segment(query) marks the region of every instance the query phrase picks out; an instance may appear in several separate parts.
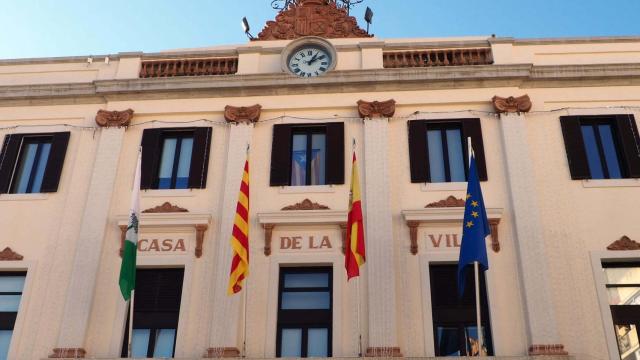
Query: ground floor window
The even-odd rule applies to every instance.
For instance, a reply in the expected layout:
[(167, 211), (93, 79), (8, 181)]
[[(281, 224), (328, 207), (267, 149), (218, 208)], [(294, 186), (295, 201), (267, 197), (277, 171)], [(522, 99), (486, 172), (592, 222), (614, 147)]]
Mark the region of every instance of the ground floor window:
[[(470, 267), (463, 298), (458, 297), (457, 282), (457, 265), (439, 265), (434, 264), (429, 267), (430, 275), (432, 310), (436, 356), (475, 356), (479, 354), (478, 333), (476, 321), (475, 294), (475, 283), (473, 273), (473, 268)], [(484, 276), (480, 276), (480, 286), (482, 327), (484, 343), (483, 347), (488, 355), (493, 355), (492, 343), (485, 281)]]
[[(170, 358), (174, 356), (184, 273), (184, 269), (138, 269), (136, 275), (136, 282), (133, 323), (132, 342), (132, 358)], [(127, 357), (128, 347), (128, 319), (122, 350), (122, 357)]]
[(619, 353), (622, 360), (640, 360), (640, 344), (639, 340), (640, 328), (640, 263), (603, 263), (603, 270), (605, 275), (608, 299), (612, 315)]
[(278, 312), (276, 357), (332, 357), (332, 269), (328, 267), (317, 267), (291, 268), (285, 267), (280, 269), (278, 303)]
[(21, 299), (25, 281), (26, 273), (22, 272), (4, 272), (0, 274), (0, 359), (3, 360), (7, 359), (10, 344)]

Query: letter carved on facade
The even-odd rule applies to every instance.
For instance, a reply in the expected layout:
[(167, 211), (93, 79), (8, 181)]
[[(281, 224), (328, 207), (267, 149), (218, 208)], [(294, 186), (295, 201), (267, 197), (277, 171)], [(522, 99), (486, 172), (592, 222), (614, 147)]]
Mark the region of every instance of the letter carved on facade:
[(257, 40), (287, 40), (294, 39), (306, 36), (316, 36), (324, 38), (368, 38), (372, 36), (358, 26), (357, 21), (354, 17), (348, 15), (346, 10), (338, 8), (335, 1), (317, 0), (298, 0), (286, 9), (282, 10), (276, 17), (275, 21), (268, 21), (265, 27), (258, 35)]
[(121, 127), (129, 125), (133, 116), (134, 112), (131, 108), (123, 111), (115, 111), (99, 110), (96, 115), (95, 120), (98, 125), (102, 127)]
[(501, 113), (512, 113), (529, 112), (532, 107), (532, 103), (528, 95), (525, 94), (519, 97), (515, 97), (511, 96), (506, 98), (495, 96), (491, 99), (496, 112)]
[(280, 210), (286, 211), (305, 210), (328, 210), (331, 209), (327, 206), (319, 204), (320, 203), (313, 202), (309, 199), (304, 199), (303, 201), (295, 204), (284, 207)]
[(608, 250), (616, 251), (635, 250), (640, 250), (640, 243), (637, 242), (633, 240), (626, 236), (623, 236), (618, 240), (614, 242), (607, 247)]
[(226, 121), (238, 124), (240, 123), (251, 124), (259, 121), (261, 113), (262, 106), (258, 104), (248, 107), (237, 107), (226, 105), (224, 114)]
[(23, 260), (23, 256), (13, 251), (10, 247), (6, 247), (5, 249), (0, 252), (0, 261), (18, 261)]
[(388, 118), (392, 117), (395, 113), (396, 107), (396, 101), (392, 99), (380, 102), (378, 101), (369, 102), (362, 100), (357, 101), (359, 114), (361, 118)]

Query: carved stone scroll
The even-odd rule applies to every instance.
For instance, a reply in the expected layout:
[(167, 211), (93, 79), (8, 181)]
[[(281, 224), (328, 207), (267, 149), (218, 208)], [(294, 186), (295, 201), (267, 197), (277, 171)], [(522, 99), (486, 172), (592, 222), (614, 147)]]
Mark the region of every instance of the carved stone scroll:
[(72, 359), (85, 358), (86, 354), (85, 349), (81, 348), (54, 348), (52, 353), (48, 356), (49, 358), (66, 359)]
[(98, 125), (102, 127), (121, 127), (129, 125), (133, 116), (134, 112), (131, 108), (123, 111), (115, 111), (99, 110), (96, 115), (95, 120)]
[(208, 225), (206, 224), (197, 224), (196, 226), (195, 224), (196, 236), (196, 241), (195, 254), (196, 258), (200, 258), (202, 256), (203, 250), (204, 235), (206, 230), (208, 229)]
[(275, 224), (270, 223), (262, 224), (262, 225), (265, 232), (265, 236), (264, 241), (265, 241), (264, 254), (266, 256), (270, 256), (272, 252), (272, 237), (273, 229), (275, 228)]
[(144, 210), (142, 213), (180, 213), (189, 212), (187, 209), (174, 205), (169, 202), (166, 202), (161, 205), (159, 205), (155, 207)]
[(10, 247), (6, 247), (5, 249), (0, 252), (0, 261), (18, 261), (23, 260), (23, 256), (13, 251)]
[(568, 352), (564, 350), (564, 345), (560, 344), (553, 344), (551, 345), (534, 345), (530, 346), (528, 352), (530, 356), (546, 356), (557, 355), (564, 356), (568, 355)]
[(633, 240), (626, 236), (623, 236), (618, 240), (614, 242), (607, 247), (608, 250), (617, 251), (636, 250), (640, 250), (640, 243), (637, 242)]
[(295, 204), (284, 207), (280, 210), (286, 211), (305, 210), (327, 210), (331, 209), (329, 207), (312, 201), (308, 199), (304, 199), (303, 201)]
[(506, 98), (495, 96), (492, 98), (492, 102), (495, 109), (498, 113), (512, 113), (529, 112), (532, 107), (532, 103), (528, 95), (525, 94), (519, 97), (515, 97), (511, 96)]
[(261, 113), (262, 106), (258, 104), (248, 107), (237, 107), (226, 105), (224, 114), (226, 121), (238, 124), (240, 123), (251, 124), (259, 121)]
[(451, 195), (446, 199), (431, 203), (425, 206), (425, 208), (439, 208), (460, 207), (464, 207), (465, 205), (465, 200), (456, 198), (455, 196)]
[(359, 27), (355, 18), (348, 15), (346, 10), (338, 8), (334, 1), (316, 0), (299, 0), (286, 9), (280, 12), (276, 17), (275, 21), (268, 21), (264, 29), (258, 34), (257, 41), (264, 40), (287, 40), (299, 38), (306, 36), (316, 36), (324, 38), (364, 38), (373, 37), (364, 30)]
[(341, 249), (343, 254), (346, 254), (347, 246), (347, 225), (349, 225), (345, 222), (339, 224), (341, 231), (342, 245)]
[(388, 118), (392, 117), (395, 113), (396, 107), (396, 101), (392, 99), (380, 102), (378, 101), (369, 102), (362, 100), (358, 100), (358, 110), (361, 118)]
[(410, 233), (410, 240), (411, 244), (410, 247), (410, 251), (412, 255), (417, 255), (418, 253), (418, 228), (421, 222), (417, 221), (407, 221), (407, 226), (409, 227)]

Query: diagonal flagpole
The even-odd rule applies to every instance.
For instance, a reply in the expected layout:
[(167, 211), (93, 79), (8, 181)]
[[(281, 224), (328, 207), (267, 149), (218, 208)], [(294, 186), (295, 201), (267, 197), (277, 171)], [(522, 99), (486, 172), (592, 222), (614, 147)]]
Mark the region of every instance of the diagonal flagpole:
[[(481, 324), (481, 311), (479, 275), (479, 262), (474, 260), (474, 269), (475, 289), (476, 311), (476, 321), (478, 337), (478, 356), (483, 356), (483, 336)], [(469, 136), (467, 139), (468, 153), (468, 158), (469, 170), (471, 165), (471, 158), (473, 153), (472, 142), (471, 138)]]

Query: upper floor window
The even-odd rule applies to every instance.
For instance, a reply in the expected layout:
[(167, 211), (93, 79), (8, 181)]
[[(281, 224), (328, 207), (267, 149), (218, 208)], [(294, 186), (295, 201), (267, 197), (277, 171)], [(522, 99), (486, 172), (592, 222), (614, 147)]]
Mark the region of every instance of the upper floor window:
[(561, 117), (561, 123), (568, 160), (572, 179), (609, 179), (632, 178), (640, 177), (640, 140), (633, 115), (613, 115), (611, 116), (571, 116)]
[(328, 123), (310, 126), (293, 124), (275, 125), (274, 128), (271, 163), (271, 186), (301, 186), (339, 184), (344, 184), (344, 123)]
[(57, 191), (70, 135), (68, 132), (45, 134), (10, 134), (6, 136), (0, 156), (0, 193), (45, 193)]
[(205, 188), (206, 184), (211, 140), (211, 127), (200, 127), (198, 128), (156, 129), (144, 129), (142, 143), (142, 160), (141, 189), (174, 189)]
[(0, 273), (0, 360), (4, 360), (8, 358), (8, 353), (13, 332), (21, 299), (25, 281), (25, 273), (6, 273)]
[(415, 120), (409, 122), (409, 143), (411, 174), (411, 180), (415, 183), (428, 182), (432, 183), (453, 182), (465, 182), (467, 175), (467, 138), (471, 137), (476, 156), (480, 180), (487, 181), (487, 176), (480, 119), (453, 119), (451, 120)]
[(620, 359), (625, 360), (636, 360), (640, 359), (640, 343), (639, 339), (640, 331), (640, 263), (602, 263), (605, 277), (609, 303), (612, 316), (615, 334), (617, 340)]

